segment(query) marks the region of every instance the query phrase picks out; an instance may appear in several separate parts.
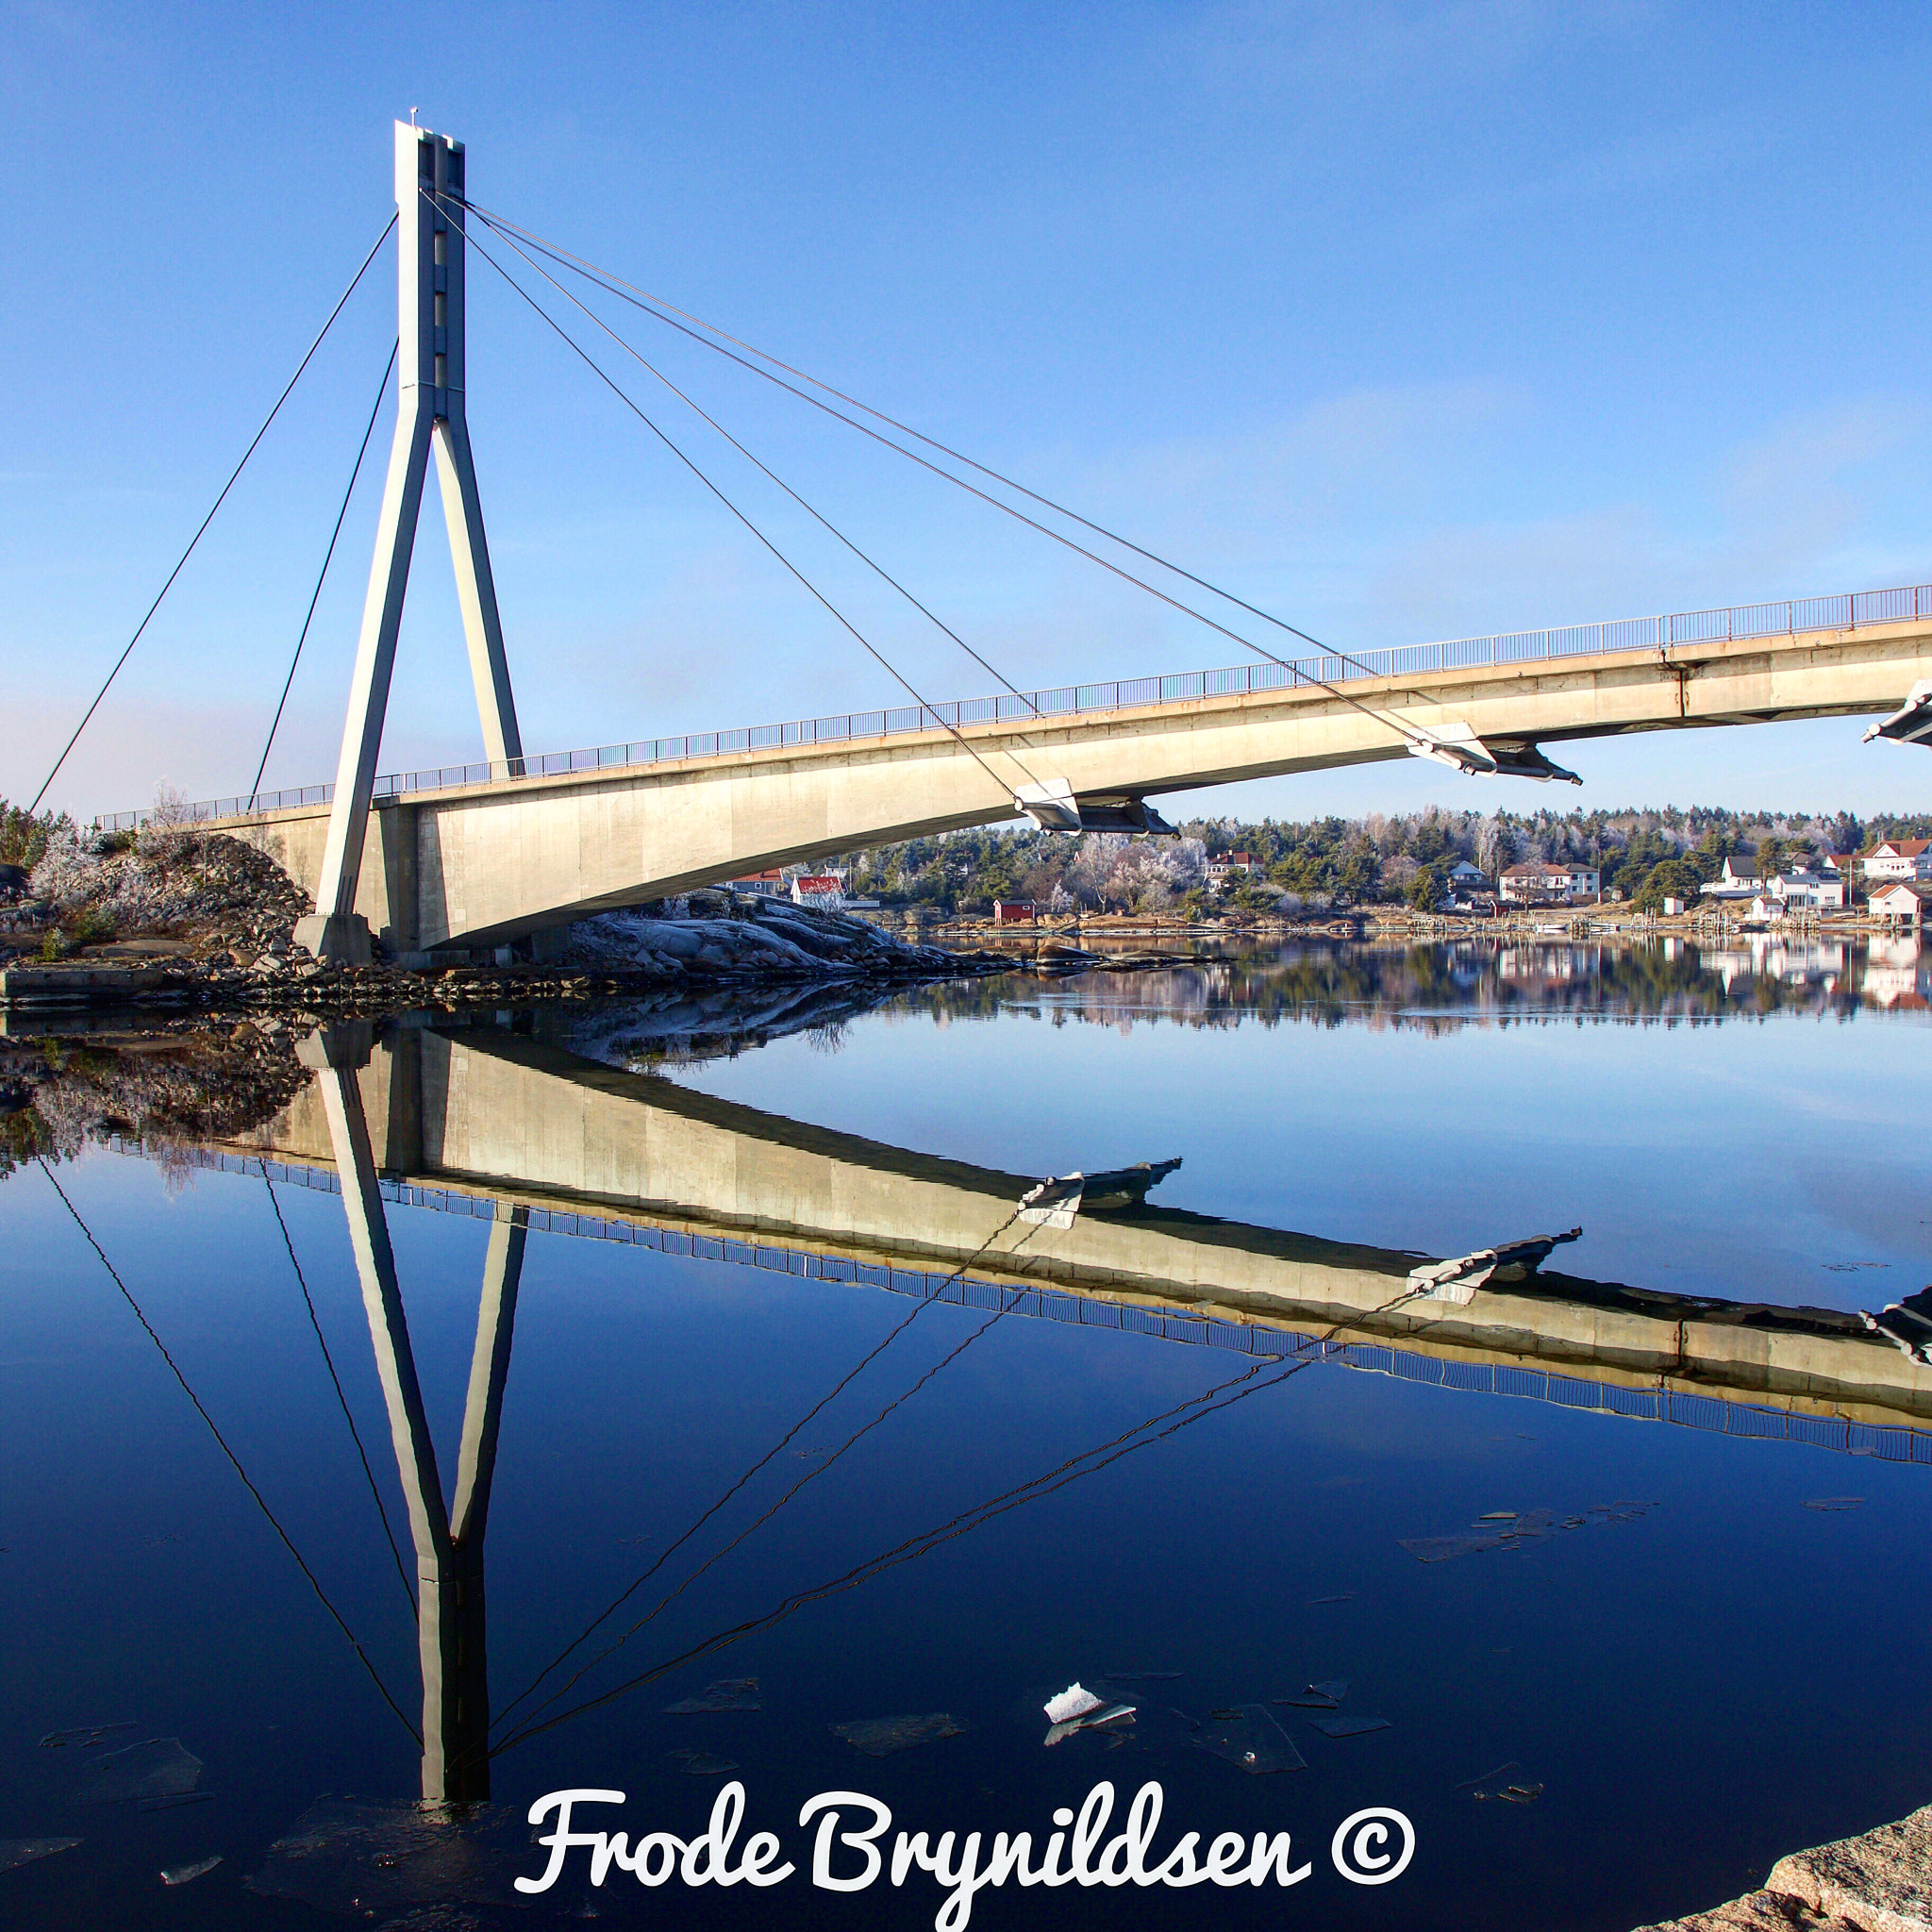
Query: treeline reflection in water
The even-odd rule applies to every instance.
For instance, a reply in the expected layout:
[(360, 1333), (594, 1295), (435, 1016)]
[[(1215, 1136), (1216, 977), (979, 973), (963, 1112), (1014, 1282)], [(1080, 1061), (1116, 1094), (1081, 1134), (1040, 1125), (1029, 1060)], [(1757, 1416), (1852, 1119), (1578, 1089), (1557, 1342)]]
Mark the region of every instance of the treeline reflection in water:
[(1861, 1014), (1924, 1014), (1932, 998), (1932, 957), (1914, 940), (1778, 940), (1753, 936), (1717, 946), (1672, 939), (1639, 944), (1521, 940), (1377, 944), (1303, 942), (1248, 947), (1157, 970), (1091, 972), (1049, 982), (1020, 974), (938, 983), (910, 991), (845, 985), (683, 992), (606, 1007), (565, 1029), (572, 1049), (617, 1064), (706, 1059), (802, 1033), (826, 1051), (837, 1050), (845, 1024), (864, 1014), (951, 1024), (1018, 1013), (1119, 1027), (1163, 1023), (1215, 1028), (1291, 1024), (1448, 1032), (1465, 1027), (1559, 1023), (1700, 1024), (1801, 1017), (1850, 1020)]
[(1753, 939), (1715, 947), (1673, 939), (1645, 944), (1530, 941), (1271, 946), (1155, 973), (1093, 973), (1043, 989), (1020, 991), (1001, 981), (946, 985), (920, 996), (938, 1016), (975, 1019), (1001, 1008), (1031, 1008), (1059, 1023), (1070, 1018), (1124, 1026), (1163, 1021), (1206, 1027), (1288, 1023), (1435, 1029), (1571, 1021), (1693, 1024), (1788, 1016), (1851, 1018), (1863, 1011), (1924, 1012), (1932, 991), (1932, 960), (1914, 941), (1785, 941)]

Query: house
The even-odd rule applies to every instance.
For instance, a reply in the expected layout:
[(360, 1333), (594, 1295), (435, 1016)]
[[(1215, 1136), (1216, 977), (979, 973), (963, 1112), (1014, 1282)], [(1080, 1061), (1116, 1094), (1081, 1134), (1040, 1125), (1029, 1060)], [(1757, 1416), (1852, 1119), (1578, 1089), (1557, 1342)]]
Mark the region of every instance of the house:
[[(1662, 911), (1665, 917), (1682, 916), (1688, 910), (1688, 902), (1681, 897), (1667, 895), (1662, 898)], [(1668, 943), (1676, 944), (1675, 941)]]
[(1770, 892), (1786, 909), (1824, 910), (1842, 910), (1845, 903), (1845, 881), (1841, 876), (1794, 867), (1790, 872), (1776, 876), (1770, 883)]
[(1217, 891), (1223, 889), (1232, 878), (1253, 874), (1257, 869), (1251, 855), (1245, 852), (1232, 852), (1208, 859), (1206, 867), (1208, 882)]
[(1571, 864), (1527, 861), (1506, 868), (1500, 875), (1501, 897), (1505, 904), (1530, 905), (1576, 902), (1597, 896), (1600, 889), (1600, 873), (1596, 869)]
[(996, 899), (993, 903), (993, 920), (996, 926), (1013, 924), (1037, 922), (1035, 902), (1030, 899)]
[(1883, 919), (1889, 924), (1916, 929), (1926, 924), (1926, 908), (1932, 901), (1932, 884), (1911, 881), (1897, 881), (1871, 891), (1868, 905), (1873, 915)]
[(1755, 860), (1733, 856), (1724, 858), (1718, 879), (1704, 883), (1700, 888), (1701, 895), (1721, 899), (1754, 899), (1764, 890), (1766, 883)]
[(787, 889), (781, 870), (774, 868), (758, 874), (732, 879), (726, 882), (727, 890), (738, 893), (775, 898), (786, 896)]
[(791, 880), (791, 896), (795, 904), (823, 910), (837, 910), (845, 904), (845, 878), (842, 874), (833, 872), (816, 874), (801, 874)]
[(1488, 878), (1481, 869), (1467, 859), (1458, 859), (1445, 875), (1447, 885), (1452, 891), (1460, 894), (1474, 891), (1487, 891), (1489, 883)]
[(1862, 868), (1865, 878), (1874, 880), (1932, 880), (1932, 839), (1899, 839), (1882, 842), (1863, 858)]

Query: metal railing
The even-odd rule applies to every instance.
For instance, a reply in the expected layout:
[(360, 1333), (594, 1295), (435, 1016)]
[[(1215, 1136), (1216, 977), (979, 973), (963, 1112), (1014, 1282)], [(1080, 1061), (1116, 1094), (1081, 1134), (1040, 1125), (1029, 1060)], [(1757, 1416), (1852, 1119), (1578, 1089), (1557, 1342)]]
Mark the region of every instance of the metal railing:
[[(379, 775), (375, 782), (375, 802), (468, 785), (741, 755), (759, 750), (815, 746), (986, 724), (1020, 724), (1194, 699), (1260, 693), (1304, 684), (1342, 685), (1353, 681), (1661, 649), (1679, 644), (1757, 639), (1932, 618), (1932, 584), (1698, 611), (1308, 658), (1041, 690), (921, 707), (909, 706), (538, 755), (512, 761), (482, 761)], [(178, 808), (182, 819), (196, 822), (330, 803), (335, 788), (327, 784), (199, 802)], [(93, 824), (103, 830), (135, 829), (154, 816), (149, 809), (99, 816)]]

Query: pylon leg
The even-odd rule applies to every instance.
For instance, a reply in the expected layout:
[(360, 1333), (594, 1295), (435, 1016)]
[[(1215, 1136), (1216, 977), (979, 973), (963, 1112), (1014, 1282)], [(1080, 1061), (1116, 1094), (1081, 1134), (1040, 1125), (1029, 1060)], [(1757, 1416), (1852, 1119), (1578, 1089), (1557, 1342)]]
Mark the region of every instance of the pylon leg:
[(517, 776), (523, 774), (521, 743), (466, 422), (458, 409), (435, 423), (434, 442), (445, 518), (486, 751), (494, 776)]
[(296, 924), (295, 941), (315, 955), (354, 964), (370, 958), (370, 934), (354, 908), (372, 792), (431, 441), (432, 416), (425, 407), (399, 416), (388, 474), (352, 681), (314, 913)]

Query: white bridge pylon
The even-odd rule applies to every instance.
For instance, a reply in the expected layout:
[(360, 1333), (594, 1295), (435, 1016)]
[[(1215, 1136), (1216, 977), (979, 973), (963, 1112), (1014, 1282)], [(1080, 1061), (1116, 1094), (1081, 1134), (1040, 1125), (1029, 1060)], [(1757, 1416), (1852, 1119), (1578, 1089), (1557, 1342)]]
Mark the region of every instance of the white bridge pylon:
[(465, 291), (465, 151), (462, 143), (401, 121), (393, 128), (398, 262), (398, 412), (355, 664), (314, 913), (297, 924), (295, 941), (315, 955), (350, 964), (371, 958), (370, 928), (354, 907), (394, 658), (430, 452), (434, 450), (459, 601), (488, 759), (508, 775), (521, 775), (523, 756), (466, 421)]

